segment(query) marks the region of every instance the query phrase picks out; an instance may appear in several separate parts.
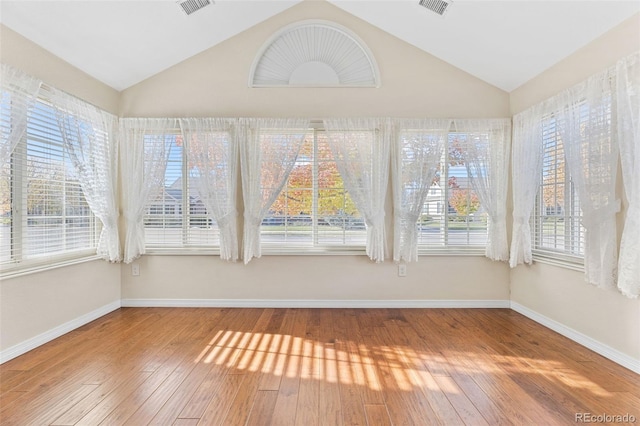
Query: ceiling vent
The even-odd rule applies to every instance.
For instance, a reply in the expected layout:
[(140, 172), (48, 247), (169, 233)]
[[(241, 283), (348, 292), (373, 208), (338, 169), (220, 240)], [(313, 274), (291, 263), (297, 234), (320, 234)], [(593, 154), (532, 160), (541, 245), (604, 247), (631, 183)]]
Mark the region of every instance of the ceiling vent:
[(211, 0), (186, 0), (182, 1), (178, 1), (178, 3), (181, 7), (183, 11), (186, 15), (190, 15), (203, 8), (211, 4)]
[(452, 2), (452, 0), (419, 0), (419, 4), (424, 7), (431, 11), (443, 16), (448, 9)]

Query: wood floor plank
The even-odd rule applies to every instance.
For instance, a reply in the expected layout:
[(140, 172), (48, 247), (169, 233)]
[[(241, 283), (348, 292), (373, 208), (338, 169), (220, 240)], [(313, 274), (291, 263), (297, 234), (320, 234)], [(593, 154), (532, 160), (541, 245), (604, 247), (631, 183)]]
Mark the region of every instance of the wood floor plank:
[(431, 424), (438, 423), (436, 415), (430, 406), (416, 390), (409, 373), (403, 366), (398, 354), (403, 348), (396, 346), (386, 327), (380, 327), (371, 335), (372, 343), (377, 347), (381, 354), (378, 358), (378, 368), (383, 388), (384, 399), (390, 416), (396, 424)]
[(319, 372), (319, 365), (313, 355), (313, 348), (309, 348), (309, 353), (301, 356), (300, 384), (297, 402), (295, 424), (299, 426), (317, 426), (319, 419), (319, 394), (320, 390), (319, 386), (320, 380), (318, 376)]
[(368, 425), (383, 426), (390, 426), (393, 424), (390, 418), (385, 405), (383, 404), (365, 404), (365, 410), (367, 422)]
[(272, 424), (272, 417), (277, 398), (277, 391), (258, 391), (254, 399), (254, 403), (246, 423), (247, 426), (262, 426)]
[(80, 385), (80, 386), (67, 392), (56, 395), (55, 399), (50, 400), (45, 404), (23, 413), (18, 417), (14, 419), (2, 417), (1, 422), (4, 425), (19, 425), (32, 424), (36, 425), (43, 424), (49, 424), (92, 392), (95, 391), (96, 385)]
[(258, 390), (257, 385), (260, 379), (260, 373), (243, 373), (244, 380), (239, 385), (235, 396), (230, 403), (222, 424), (227, 425), (245, 425), (247, 422), (252, 410)]
[(333, 325), (331, 310), (322, 308), (319, 312), (319, 345), (316, 354), (319, 363), (318, 377), (320, 381), (319, 390), (319, 419), (318, 423), (321, 425), (343, 425), (343, 419), (341, 411), (339, 380), (337, 359), (335, 343), (334, 323)]
[(296, 420), (297, 405), (298, 401), (301, 377), (300, 372), (302, 365), (304, 351), (302, 337), (305, 333), (307, 322), (307, 315), (306, 310), (295, 309), (293, 311), (293, 324), (291, 330), (292, 339), (291, 343), (291, 347), (289, 351), (290, 355), (287, 360), (287, 364), (284, 370), (272, 416), (273, 424), (282, 425), (294, 425)]
[(311, 426), (354, 424), (373, 425), (426, 424), (511, 425), (530, 424), (561, 425), (574, 423), (577, 412), (640, 415), (640, 376), (508, 309), (338, 309), (122, 308), (0, 366), (0, 425), (101, 425), (143, 424), (182, 425), (291, 424)]
[[(153, 418), (151, 424), (165, 425), (175, 422), (180, 414), (185, 408), (195, 393), (198, 388), (210, 372), (214, 365), (213, 362), (209, 364), (198, 362), (185, 379)], [(252, 332), (262, 331), (271, 314), (269, 311), (264, 311), (261, 315)], [(202, 344), (205, 348), (201, 351), (196, 360), (200, 360), (210, 351), (211, 344), (215, 342), (212, 338), (211, 340), (204, 340)], [(208, 319), (209, 322), (216, 322), (222, 313), (218, 312), (216, 316)], [(237, 369), (244, 370), (246, 367), (239, 362)], [(214, 328), (208, 330), (216, 335), (218, 330)], [(247, 346), (246, 353), (249, 353), (251, 348)], [(250, 338), (246, 340), (250, 341)]]
[(224, 378), (214, 394), (212, 396), (198, 424), (205, 425), (219, 425), (223, 423), (243, 381), (247, 377), (242, 374), (227, 374)]
[(487, 425), (489, 424), (478, 409), (457, 384), (453, 378), (449, 376), (440, 376), (436, 375), (432, 377), (440, 389), (444, 393), (455, 409), (463, 424), (472, 425)]

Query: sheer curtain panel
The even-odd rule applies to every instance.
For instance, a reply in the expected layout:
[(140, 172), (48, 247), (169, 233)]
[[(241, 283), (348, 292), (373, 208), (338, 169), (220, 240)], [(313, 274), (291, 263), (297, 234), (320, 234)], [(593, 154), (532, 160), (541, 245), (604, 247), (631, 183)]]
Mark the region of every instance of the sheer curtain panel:
[(220, 257), (224, 260), (236, 261), (238, 256), (237, 213), (236, 207), (238, 148), (235, 125), (236, 119), (196, 118), (180, 119), (180, 124), (184, 141), (190, 160), (189, 169), (189, 179), (193, 180), (199, 196), (208, 211), (213, 217), (217, 223), (220, 231)]
[(585, 229), (585, 280), (599, 287), (611, 287), (615, 284), (617, 265), (616, 214), (620, 209), (620, 202), (616, 197), (615, 191), (618, 156), (618, 148), (612, 126), (612, 70), (607, 70), (564, 92), (557, 100), (561, 104), (555, 109), (564, 111), (564, 125), (560, 127), (560, 135), (563, 139), (566, 162), (569, 173), (577, 191), (582, 212), (582, 223)]
[(21, 71), (2, 62), (0, 79), (1, 81), (0, 104), (0, 165), (8, 161), (16, 146), (22, 137), (26, 129), (28, 115), (40, 89), (41, 81), (24, 73)]
[(309, 119), (284, 119), (246, 118), (240, 119), (238, 133), (239, 137), (243, 196), (244, 204), (244, 232), (243, 236), (244, 264), (248, 263), (253, 257), (259, 258), (261, 254), (260, 233), (260, 225), (271, 206), (280, 193), (294, 165), (305, 136), (309, 130)]
[(116, 140), (117, 122), (116, 117), (86, 102), (58, 90), (51, 90), (50, 98), (55, 106), (56, 116), (65, 148), (78, 175), (83, 194), (92, 212), (102, 223), (102, 230), (97, 246), (97, 254), (107, 261), (116, 262), (121, 261), (121, 253), (118, 229), (118, 210), (117, 175), (118, 149)]
[(628, 202), (628, 207), (620, 245), (620, 250), (618, 264), (618, 287), (622, 293), (628, 297), (637, 298), (640, 294), (640, 51), (619, 61), (616, 66), (617, 124), (618, 131), (617, 136), (621, 157), (624, 189)]
[(344, 181), (345, 188), (351, 196), (358, 210), (364, 217), (367, 233), (366, 254), (376, 262), (384, 262), (385, 250), (385, 211), (384, 207), (389, 175), (390, 148), (395, 130), (391, 119), (371, 119), (363, 118), (361, 119), (324, 119), (324, 126), (327, 133), (329, 143), (339, 171)]
[(171, 152), (171, 142), (179, 130), (177, 120), (173, 119), (146, 119), (126, 118), (120, 120), (119, 132), (122, 173), (122, 190), (123, 208), (126, 230), (126, 236), (124, 246), (124, 262), (129, 263), (145, 253), (144, 222), (145, 207), (148, 201), (162, 189), (167, 160)]
[(488, 215), (488, 239), (485, 253), (487, 257), (493, 260), (505, 261), (509, 260), (509, 251), (506, 226), (507, 194), (508, 188), (511, 123), (509, 119), (489, 119), (487, 120), (454, 120), (454, 127), (456, 132), (464, 133), (465, 137), (461, 142), (462, 154), (465, 160), (472, 187)]
[(543, 153), (542, 136), (542, 130), (543, 104), (538, 104), (518, 114), (513, 117), (512, 171), (513, 217), (513, 226), (509, 265), (513, 267), (523, 263), (532, 264), (531, 230), (529, 221), (535, 204), (536, 197), (540, 183)]
[(409, 262), (418, 260), (418, 246), (417, 223), (422, 213), (425, 201), (432, 186), (451, 126), (451, 120), (408, 119), (397, 121), (397, 133), (391, 150), (392, 162), (392, 179), (394, 203), (394, 243), (393, 258), (395, 262)]

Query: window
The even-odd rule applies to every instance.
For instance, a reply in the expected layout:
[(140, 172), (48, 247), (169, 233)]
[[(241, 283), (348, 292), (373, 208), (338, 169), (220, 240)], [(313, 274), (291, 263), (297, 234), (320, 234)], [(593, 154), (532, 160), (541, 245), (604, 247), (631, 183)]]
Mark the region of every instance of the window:
[(584, 229), (581, 225), (581, 212), (578, 197), (565, 163), (564, 146), (558, 129), (562, 124), (554, 114), (543, 119), (542, 126), (543, 152), (543, 158), (541, 180), (532, 219), (532, 251), (534, 256), (543, 257), (554, 257), (563, 256), (565, 260), (581, 263), (584, 253)]
[(185, 141), (177, 128), (173, 134), (164, 134), (160, 135), (148, 134), (144, 137), (144, 144), (146, 149), (155, 144), (164, 144), (168, 154), (163, 184), (159, 191), (152, 195), (145, 209), (144, 223), (145, 227), (145, 246), (152, 251), (162, 249), (215, 248), (219, 246), (219, 233), (217, 224), (207, 210), (198, 190), (197, 162), (194, 155), (189, 155), (189, 141)]
[(260, 225), (261, 239), (264, 248), (300, 247), (329, 249), (354, 247), (363, 248), (366, 243), (366, 231), (364, 221), (345, 187), (323, 130), (310, 130), (304, 141), (292, 170), (283, 189), (270, 208), (269, 212)]
[[(85, 198), (79, 180), (68, 153), (64, 146), (54, 107), (47, 101), (47, 90), (43, 87), (40, 99), (35, 103), (28, 120), (25, 134), (6, 163), (0, 166), (0, 264), (9, 270), (20, 265), (44, 264), (64, 259), (95, 254), (101, 227), (100, 221), (93, 215)], [(2, 117), (3, 122), (11, 122), (7, 117)], [(10, 111), (10, 107), (3, 106), (3, 111)]]
[(465, 146), (468, 142), (468, 135), (464, 133), (449, 133), (441, 159), (438, 165), (436, 174), (423, 206), (422, 214), (417, 223), (418, 227), (418, 244), (421, 249), (455, 248), (460, 249), (484, 249), (487, 242), (487, 215), (482, 207), (478, 196), (473, 189), (464, 154)]

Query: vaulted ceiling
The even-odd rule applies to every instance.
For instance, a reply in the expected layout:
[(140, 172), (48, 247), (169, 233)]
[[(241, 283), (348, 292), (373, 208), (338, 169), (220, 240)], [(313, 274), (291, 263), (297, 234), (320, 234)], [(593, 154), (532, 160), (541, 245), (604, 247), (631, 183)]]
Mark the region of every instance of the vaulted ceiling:
[[(417, 0), (326, 0), (331, 4), (505, 91), (511, 91), (640, 11), (640, 1), (588, 0), (554, 1), (532, 0), (455, 0), (442, 17), (420, 6)], [(175, 0), (124, 0), (120, 1), (80, 0), (47, 1), (1, 0), (0, 5), (0, 22), (66, 61), (117, 90), (123, 90), (229, 38), (299, 3), (295, 0), (219, 0), (189, 16), (185, 15)]]

